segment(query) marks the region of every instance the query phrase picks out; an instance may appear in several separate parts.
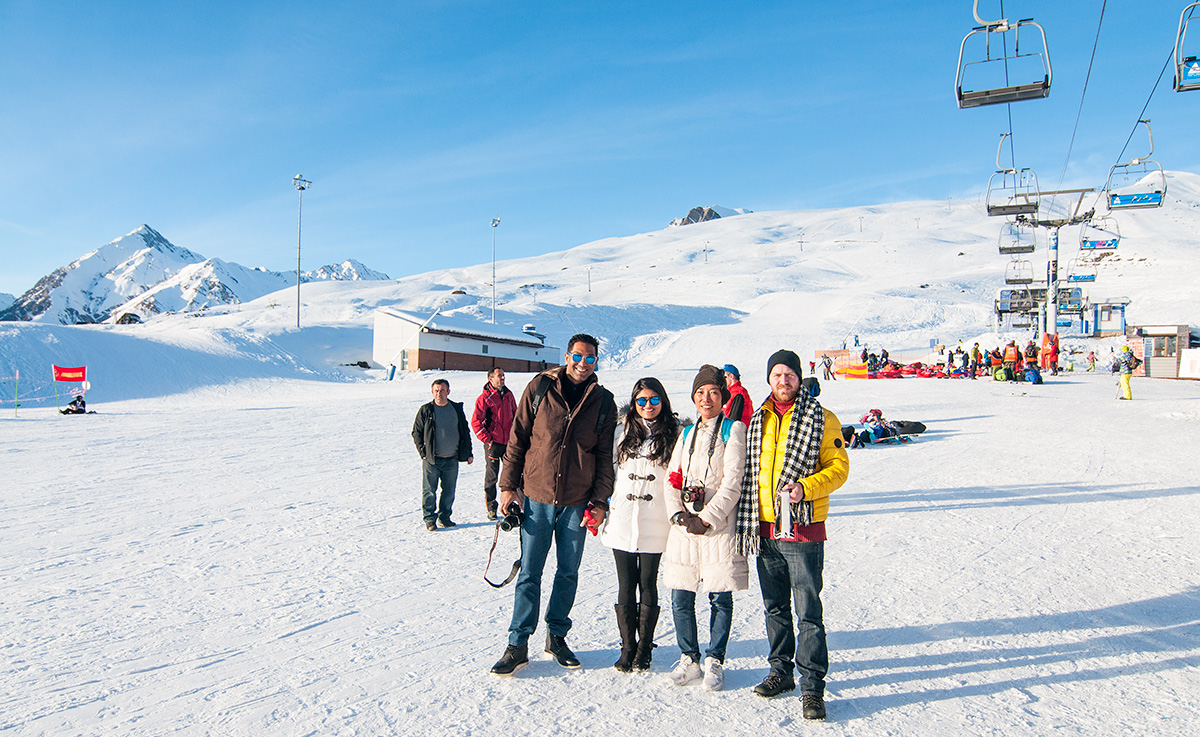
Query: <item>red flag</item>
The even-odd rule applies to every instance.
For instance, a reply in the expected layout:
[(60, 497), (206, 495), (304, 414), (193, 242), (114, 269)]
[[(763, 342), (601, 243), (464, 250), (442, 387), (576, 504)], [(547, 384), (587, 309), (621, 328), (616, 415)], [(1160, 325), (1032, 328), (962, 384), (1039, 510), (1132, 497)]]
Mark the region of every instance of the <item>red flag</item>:
[(86, 367), (83, 366), (70, 368), (53, 365), (54, 381), (65, 381), (80, 382), (86, 380)]

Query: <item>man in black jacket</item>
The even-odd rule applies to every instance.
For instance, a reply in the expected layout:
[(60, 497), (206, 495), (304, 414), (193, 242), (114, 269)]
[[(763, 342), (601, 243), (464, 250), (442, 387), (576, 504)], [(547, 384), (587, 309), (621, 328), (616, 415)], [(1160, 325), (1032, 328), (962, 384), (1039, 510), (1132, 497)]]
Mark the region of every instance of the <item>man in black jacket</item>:
[[(470, 429), (461, 403), (449, 401), (450, 386), (447, 380), (438, 378), (431, 385), (433, 400), (419, 408), (413, 425), (412, 438), (422, 461), (422, 499), (423, 517), (427, 530), (436, 531), (438, 521), (443, 528), (455, 527), (451, 514), (455, 493), (459, 462), (473, 463)], [(440, 498), (436, 493), (440, 481), (441, 488)]]

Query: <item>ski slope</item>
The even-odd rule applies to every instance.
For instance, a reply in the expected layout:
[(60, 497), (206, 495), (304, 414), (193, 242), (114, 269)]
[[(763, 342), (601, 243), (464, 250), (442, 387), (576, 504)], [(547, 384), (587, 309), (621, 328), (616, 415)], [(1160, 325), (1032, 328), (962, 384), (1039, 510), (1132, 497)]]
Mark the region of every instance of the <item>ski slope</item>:
[[(931, 429), (912, 445), (852, 450), (850, 480), (832, 499), (825, 599), (831, 651), (827, 724), (803, 724), (795, 695), (766, 702), (748, 690), (766, 674), (764, 629), (758, 588), (737, 595), (724, 693), (674, 687), (661, 678), (678, 656), (669, 616), (662, 617), (652, 674), (616, 673), (615, 577), (610, 551), (589, 539), (570, 639), (585, 667), (567, 673), (542, 656), (512, 680), (487, 673), (505, 645), (512, 590), (494, 591), (481, 580), (494, 530), (483, 518), (481, 465), (461, 469), (455, 530), (426, 533), (420, 519), (419, 462), (408, 433), (434, 377), (448, 377), (454, 399), (472, 401), (485, 380), (480, 373), (385, 374), (346, 365), (370, 358), (372, 313), (377, 306), (484, 319), (491, 311), (490, 263), (386, 281), (305, 284), (299, 330), (293, 289), (200, 316), (160, 315), (139, 326), (0, 323), (0, 676), (0, 731), (12, 735), (69, 734), (374, 735), (767, 734), (779, 731), (857, 735), (1186, 735), (1200, 718), (1199, 463), (1190, 449), (1200, 415), (1196, 383), (1134, 379), (1135, 402), (1116, 402), (1112, 376), (1068, 372), (1039, 387), (943, 379), (825, 383), (820, 400), (847, 423), (876, 406), (890, 418), (924, 421)], [(623, 400), (639, 376), (658, 375), (684, 415), (694, 369), (701, 363), (736, 363), (756, 399), (765, 396), (765, 359), (780, 346), (805, 358), (855, 337), (904, 359), (927, 354), (930, 343), (1032, 337), (991, 333), (991, 305), (1007, 260), (995, 254), (997, 226), (975, 201), (742, 215), (587, 244), (538, 257), (497, 263), (498, 324), (534, 323), (554, 346), (581, 329), (602, 337), (600, 379)], [(1194, 285), (1200, 281), (1200, 176), (1174, 172), (1167, 206), (1122, 219), (1125, 241), (1090, 288), (1095, 297), (1128, 296), (1130, 323), (1200, 323)], [(60, 417), (48, 377), (50, 364), (89, 366), (91, 416)], [(516, 537), (505, 536), (495, 558), (503, 571), (517, 554)], [(1106, 349), (1120, 342), (1070, 339), (1066, 350)], [(510, 386), (520, 391), (529, 375), (509, 374)], [(12, 407), (20, 371), (22, 407)]]
[[(481, 465), (462, 468), (453, 531), (425, 532), (419, 508), (419, 461), (410, 441), (411, 420), (436, 373), (349, 383), (279, 378), (203, 387), (164, 397), (97, 404), (95, 416), (63, 417), (37, 407), (0, 420), (0, 450), (8, 479), (0, 490), (0, 620), (5, 622), (0, 669), (0, 729), (9, 734), (441, 735), (560, 734), (763, 734), (778, 730), (860, 735), (1190, 735), (1200, 707), (1200, 568), (1194, 536), (1200, 513), (1197, 460), (1178, 451), (1200, 419), (1200, 401), (1193, 383), (1134, 379), (1135, 402), (1116, 402), (1110, 375), (1067, 374), (1037, 386), (947, 380), (845, 381), (824, 384), (821, 400), (847, 423), (870, 407), (931, 426), (913, 445), (852, 450), (850, 480), (832, 499), (824, 597), (831, 650), (827, 724), (802, 724), (795, 695), (766, 701), (749, 691), (768, 671), (758, 585), (736, 595), (725, 692), (673, 686), (662, 677), (678, 656), (669, 616), (663, 615), (652, 673), (624, 675), (613, 670), (618, 638), (612, 609), (617, 587), (610, 551), (589, 537), (570, 638), (584, 669), (567, 673), (538, 651), (543, 631), (534, 634), (531, 665), (509, 680), (488, 674), (505, 643), (512, 590), (494, 591), (481, 580), (494, 529), (483, 517)], [(472, 399), (483, 383), (483, 374), (449, 373), (453, 399)], [(657, 371), (684, 413), (692, 372)], [(623, 399), (642, 370), (602, 371), (600, 379)], [(742, 367), (753, 395), (765, 397), (765, 354)], [(515, 536), (502, 536), (495, 565), (504, 570), (518, 551)], [(528, 376), (509, 374), (518, 392)]]

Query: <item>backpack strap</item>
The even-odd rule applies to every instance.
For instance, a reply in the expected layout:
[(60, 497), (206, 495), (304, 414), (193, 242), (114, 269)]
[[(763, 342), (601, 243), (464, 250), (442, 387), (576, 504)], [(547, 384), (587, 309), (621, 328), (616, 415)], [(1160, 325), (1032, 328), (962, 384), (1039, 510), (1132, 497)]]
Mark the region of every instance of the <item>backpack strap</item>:
[(727, 417), (723, 419), (720, 432), (723, 443), (728, 443), (733, 424), (735, 420)]
[(596, 428), (596, 435), (600, 436), (604, 424), (608, 416), (610, 407), (614, 406), (615, 399), (611, 392), (602, 387), (598, 387), (599, 391), (602, 392), (600, 400), (602, 403), (598, 414)]
[(531, 408), (532, 418), (535, 418), (540, 404), (545, 395), (548, 391), (553, 381), (551, 377), (545, 374), (541, 374), (539, 378), (539, 382), (534, 391)]

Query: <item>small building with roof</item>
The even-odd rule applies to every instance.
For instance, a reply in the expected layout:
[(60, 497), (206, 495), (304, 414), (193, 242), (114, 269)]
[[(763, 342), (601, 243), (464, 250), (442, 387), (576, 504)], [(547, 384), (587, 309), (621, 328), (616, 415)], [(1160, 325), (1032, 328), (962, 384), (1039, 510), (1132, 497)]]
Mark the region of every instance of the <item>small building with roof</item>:
[(561, 363), (561, 351), (545, 344), (545, 336), (536, 333), (533, 325), (527, 325), (520, 331), (467, 318), (436, 315), (430, 319), (389, 307), (375, 309), (372, 358), (375, 363), (384, 367), (393, 366), (402, 371), (439, 370), (487, 371), (497, 366), (507, 372), (536, 372)]

